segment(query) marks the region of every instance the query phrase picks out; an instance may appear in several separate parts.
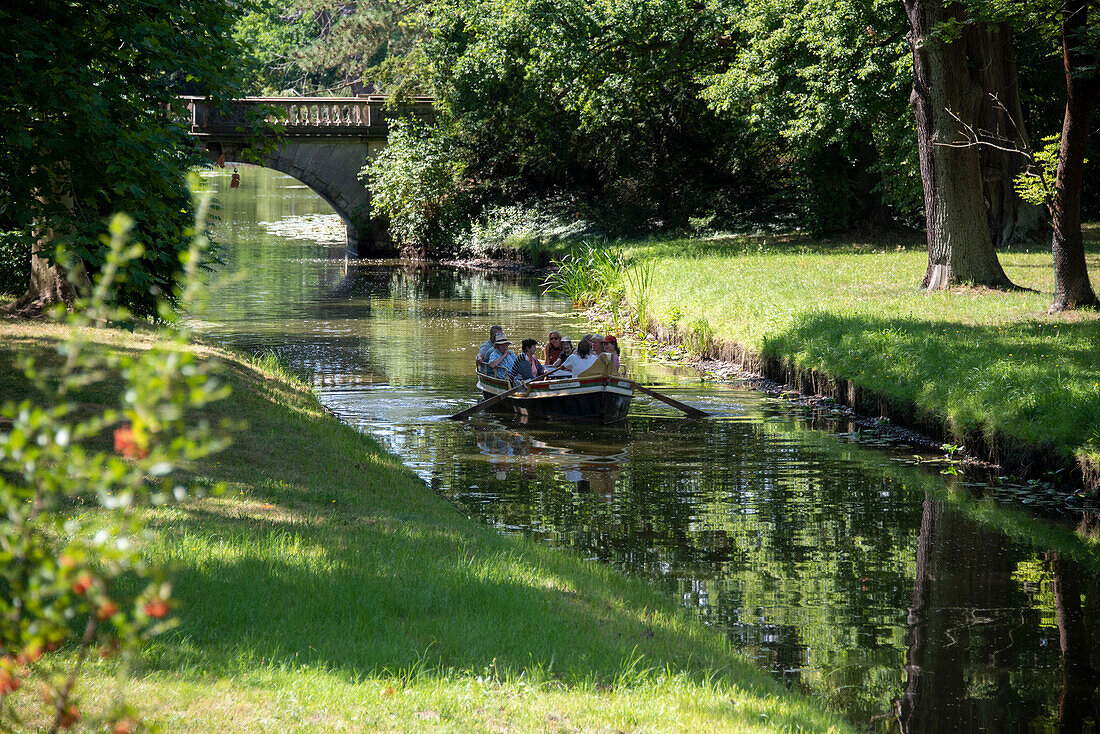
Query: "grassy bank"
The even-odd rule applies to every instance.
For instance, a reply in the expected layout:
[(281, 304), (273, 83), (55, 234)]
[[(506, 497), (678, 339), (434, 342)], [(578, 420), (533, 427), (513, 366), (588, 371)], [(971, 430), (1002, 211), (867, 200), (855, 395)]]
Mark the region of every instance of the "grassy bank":
[[(1076, 460), (1087, 468), (1100, 458), (1100, 319), (1094, 311), (1046, 315), (1054, 283), (1049, 249), (1002, 252), (1001, 261), (1012, 282), (1032, 290), (1007, 293), (972, 287), (928, 294), (918, 289), (927, 262), (923, 243), (885, 246), (872, 240), (836, 243), (770, 237), (679, 240), (639, 243), (630, 247), (633, 259), (652, 263), (652, 281), (646, 294), (630, 293), (635, 304), (642, 300), (648, 316), (675, 330), (689, 342), (740, 347), (758, 357), (844, 381), (901, 406), (911, 406), (918, 422), (942, 425), (955, 441), (985, 443), (1011, 464), (1014, 457), (1049, 455)], [(1089, 270), (1100, 274), (1100, 230), (1087, 231)]]
[[(234, 396), (218, 405), (219, 416), (247, 422), (249, 429), (198, 474), (230, 485), (229, 494), (156, 511), (149, 520), (161, 532), (148, 553), (174, 568), (178, 627), (149, 645), (129, 686), (131, 699), (168, 732), (340, 731), (850, 731), (840, 718), (790, 694), (729, 651), (722, 639), (688, 619), (646, 584), (619, 577), (605, 568), (519, 539), (502, 537), (459, 514), (371, 440), (326, 415), (307, 388), (223, 354), (205, 351), (224, 360)], [(61, 333), (52, 327), (0, 321), (0, 400), (23, 394), (26, 389), (12, 365), (16, 352), (46, 352)], [(88, 678), (86, 706), (105, 705), (114, 687), (112, 663), (100, 661)], [(101, 337), (123, 348), (140, 348), (147, 337), (104, 332)]]

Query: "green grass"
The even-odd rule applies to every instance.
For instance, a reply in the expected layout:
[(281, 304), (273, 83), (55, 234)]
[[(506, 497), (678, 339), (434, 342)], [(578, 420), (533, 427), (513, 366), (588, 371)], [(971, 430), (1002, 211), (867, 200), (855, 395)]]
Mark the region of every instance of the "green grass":
[[(758, 237), (636, 243), (630, 248), (633, 259), (655, 262), (655, 278), (646, 296), (650, 315), (686, 333), (696, 324), (706, 324), (715, 340), (741, 345), (758, 355), (783, 359), (803, 369), (815, 369), (916, 408), (920, 417), (940, 421), (957, 437), (978, 434), (1011, 447), (1034, 447), (1086, 461), (1100, 459), (1100, 321), (1095, 311), (1046, 315), (1053, 288), (1052, 258), (1046, 248), (1003, 253), (1000, 259), (1012, 281), (1032, 291), (1002, 292), (973, 287), (926, 294), (918, 289), (927, 262), (923, 244), (884, 245), (873, 241), (837, 243)], [(1099, 231), (1090, 229), (1089, 266), (1094, 275), (1100, 272)]]
[[(233, 446), (197, 472), (204, 478), (229, 484), (229, 494), (154, 512), (149, 521), (160, 532), (147, 553), (174, 568), (177, 628), (149, 644), (128, 685), (130, 698), (167, 732), (342, 731), (851, 731), (841, 718), (791, 694), (729, 650), (723, 639), (690, 620), (670, 601), (642, 582), (621, 577), (606, 568), (519, 538), (503, 537), (461, 515), (370, 439), (328, 417), (307, 389), (264, 362), (262, 367), (222, 354), (235, 393), (216, 412), (249, 425)], [(24, 390), (10, 366), (14, 352), (44, 352), (61, 335), (53, 326), (0, 321), (0, 400)], [(108, 704), (115, 686), (114, 662), (96, 662), (86, 683), (85, 710)], [(150, 337), (103, 332), (101, 337), (121, 348), (140, 348)]]

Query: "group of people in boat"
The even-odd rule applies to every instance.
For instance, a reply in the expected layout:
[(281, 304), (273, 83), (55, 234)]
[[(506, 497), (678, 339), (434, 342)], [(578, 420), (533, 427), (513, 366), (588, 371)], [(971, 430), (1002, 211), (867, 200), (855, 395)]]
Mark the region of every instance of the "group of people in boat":
[(577, 377), (599, 373), (603, 375), (615, 375), (619, 373), (620, 361), (620, 352), (616, 337), (587, 334), (574, 346), (572, 340), (555, 330), (550, 332), (540, 360), (538, 353), (538, 341), (527, 337), (521, 341), (519, 354), (511, 351), (511, 343), (500, 326), (491, 326), (488, 341), (482, 343), (476, 358), (478, 372), (502, 379), (508, 379), (515, 384), (519, 381), (525, 382), (546, 375), (550, 377)]

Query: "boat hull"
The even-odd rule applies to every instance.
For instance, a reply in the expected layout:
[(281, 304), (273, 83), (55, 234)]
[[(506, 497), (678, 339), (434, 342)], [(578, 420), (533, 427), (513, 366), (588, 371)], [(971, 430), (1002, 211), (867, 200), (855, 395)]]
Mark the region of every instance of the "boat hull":
[[(554, 379), (533, 384), (529, 391), (522, 390), (502, 400), (499, 405), (502, 410), (509, 410), (519, 415), (537, 419), (561, 419), (610, 424), (626, 420), (634, 392), (632, 382), (616, 377), (596, 377), (598, 378)], [(487, 399), (511, 388), (507, 381), (478, 374), (478, 388)]]

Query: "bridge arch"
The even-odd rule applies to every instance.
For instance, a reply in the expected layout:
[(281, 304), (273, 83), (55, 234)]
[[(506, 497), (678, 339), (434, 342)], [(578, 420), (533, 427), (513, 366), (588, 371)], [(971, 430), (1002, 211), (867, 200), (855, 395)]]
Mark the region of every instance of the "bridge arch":
[(383, 109), (386, 98), (372, 96), (349, 98), (247, 98), (232, 101), (229, 112), (220, 111), (201, 97), (183, 97), (190, 114), (191, 134), (201, 139), (207, 156), (214, 161), (254, 162), (293, 177), (314, 191), (334, 209), (344, 222), (347, 234), (346, 249), (350, 257), (375, 257), (392, 255), (394, 250), (385, 222), (370, 217), (370, 193), (357, 177), (363, 166), (385, 146), (390, 120), (397, 116), (412, 114), (428, 120), (434, 115), (430, 99), (418, 99), (393, 111)]

